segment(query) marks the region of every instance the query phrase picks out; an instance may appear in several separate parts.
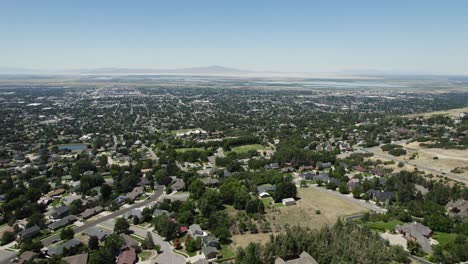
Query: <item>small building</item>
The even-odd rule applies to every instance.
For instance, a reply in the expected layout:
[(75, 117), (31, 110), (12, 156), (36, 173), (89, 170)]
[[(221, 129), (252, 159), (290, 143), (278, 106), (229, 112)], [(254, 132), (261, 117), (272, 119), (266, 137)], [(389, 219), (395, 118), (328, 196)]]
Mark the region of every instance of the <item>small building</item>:
[(293, 198), (286, 198), (282, 199), (282, 204), (286, 206), (295, 205), (296, 203), (295, 199)]

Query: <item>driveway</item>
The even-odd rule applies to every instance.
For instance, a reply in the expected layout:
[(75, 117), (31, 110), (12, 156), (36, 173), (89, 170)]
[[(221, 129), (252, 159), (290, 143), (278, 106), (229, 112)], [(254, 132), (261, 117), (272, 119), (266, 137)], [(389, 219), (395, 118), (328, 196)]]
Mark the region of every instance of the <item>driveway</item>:
[(1, 249), (0, 250), (0, 264), (6, 264), (10, 263), (10, 261), (16, 257), (17, 253), (17, 252)]

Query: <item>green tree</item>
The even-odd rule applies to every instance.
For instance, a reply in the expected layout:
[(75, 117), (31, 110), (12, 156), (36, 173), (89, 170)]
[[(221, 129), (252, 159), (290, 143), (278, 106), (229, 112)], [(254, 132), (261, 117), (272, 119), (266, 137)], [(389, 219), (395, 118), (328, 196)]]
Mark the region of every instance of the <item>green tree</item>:
[(122, 217), (116, 220), (114, 227), (114, 232), (119, 234), (120, 233), (128, 233), (130, 225), (126, 219)]
[(61, 230), (60, 237), (61, 240), (69, 240), (73, 238), (75, 233), (74, 234), (74, 230), (70, 227), (66, 227)]

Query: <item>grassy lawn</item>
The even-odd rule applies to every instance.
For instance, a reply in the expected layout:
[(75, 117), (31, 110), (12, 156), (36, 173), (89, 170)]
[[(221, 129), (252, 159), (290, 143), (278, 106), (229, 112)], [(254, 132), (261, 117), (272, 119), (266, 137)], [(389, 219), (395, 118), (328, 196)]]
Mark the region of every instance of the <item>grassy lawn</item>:
[(264, 204), (265, 207), (269, 205), (273, 202), (273, 199), (270, 197), (265, 197), (267, 198), (263, 198), (261, 199), (263, 204)]
[(385, 222), (381, 221), (377, 222), (370, 222), (362, 223), (362, 225), (372, 230), (383, 232), (391, 230), (394, 230), (396, 225), (401, 224), (403, 224), (403, 222), (398, 220), (390, 220), (392, 221)]
[(203, 148), (179, 148), (174, 150), (179, 153), (183, 153), (189, 151), (205, 151), (205, 149)]
[(51, 203), (52, 208), (53, 207), (57, 207), (61, 202), (61, 200), (59, 199), (55, 200)]
[(146, 240), (144, 238), (133, 234), (130, 235), (130, 236), (137, 241), (141, 243), (142, 243)]
[(433, 236), (433, 238), (437, 240), (442, 247), (450, 242), (454, 241), (456, 237), (456, 234), (453, 234), (441, 232), (435, 232)]
[(143, 250), (139, 255), (140, 260), (143, 261), (147, 260), (153, 256), (155, 255), (155, 251), (153, 250)]
[(232, 151), (238, 153), (245, 153), (252, 150), (256, 150), (254, 151), (266, 149), (266, 147), (260, 144), (248, 144), (250, 145), (245, 145), (232, 148), (231, 152)]
[(224, 260), (233, 258), (235, 255), (234, 251), (231, 249), (230, 245), (228, 245), (222, 244), (221, 247), (220, 252), (222, 256), (223, 261)]

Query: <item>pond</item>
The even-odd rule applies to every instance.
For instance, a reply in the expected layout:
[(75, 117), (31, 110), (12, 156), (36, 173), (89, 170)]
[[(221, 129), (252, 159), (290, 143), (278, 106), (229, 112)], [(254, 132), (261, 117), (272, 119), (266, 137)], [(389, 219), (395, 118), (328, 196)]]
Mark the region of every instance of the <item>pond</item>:
[(73, 151), (78, 150), (85, 150), (89, 147), (85, 144), (65, 144), (63, 145), (59, 145), (57, 146), (59, 150), (69, 150)]

